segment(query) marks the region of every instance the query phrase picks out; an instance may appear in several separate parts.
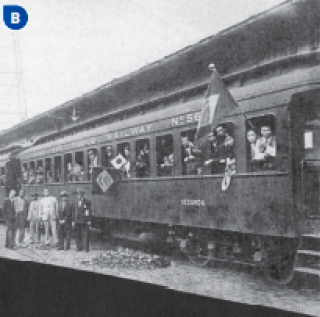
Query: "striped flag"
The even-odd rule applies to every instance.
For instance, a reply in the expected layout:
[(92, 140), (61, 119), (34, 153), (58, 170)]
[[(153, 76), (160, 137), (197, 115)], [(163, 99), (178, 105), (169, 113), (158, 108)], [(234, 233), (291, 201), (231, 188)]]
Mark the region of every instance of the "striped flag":
[(207, 136), (217, 124), (222, 123), (226, 115), (230, 114), (230, 111), (239, 107), (222, 81), (219, 75), (212, 64), (208, 67), (212, 72), (211, 80), (206, 93), (205, 99), (199, 119), (195, 141), (195, 144), (200, 148), (207, 138)]

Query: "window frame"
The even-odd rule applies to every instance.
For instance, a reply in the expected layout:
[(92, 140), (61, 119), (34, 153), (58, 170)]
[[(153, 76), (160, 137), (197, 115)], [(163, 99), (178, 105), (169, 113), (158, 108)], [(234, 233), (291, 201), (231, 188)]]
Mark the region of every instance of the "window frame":
[[(53, 183), (53, 158), (52, 156), (48, 157), (45, 157), (44, 160), (44, 184), (51, 184)], [(52, 181), (49, 183), (47, 177), (47, 171), (46, 166), (47, 160), (50, 160), (50, 168), (49, 168), (51, 175), (51, 179)]]
[[(155, 134), (154, 143), (155, 141), (155, 149), (154, 153), (155, 157), (155, 177), (158, 178), (165, 177), (169, 177), (171, 178), (176, 176), (177, 174), (177, 159), (176, 150), (175, 143), (176, 145), (175, 136), (175, 131), (170, 130), (168, 131), (161, 131), (163, 132), (159, 134)], [(174, 156), (174, 162), (171, 176), (162, 176), (158, 175), (158, 165), (159, 167), (157, 160), (157, 142), (158, 138), (163, 138), (170, 135), (172, 138), (172, 152)], [(178, 135), (182, 134), (179, 131)]]
[[(277, 132), (277, 126), (276, 113), (272, 112), (266, 112), (268, 113), (263, 113), (253, 114), (247, 115), (245, 119), (245, 172), (248, 174), (257, 173), (276, 172), (280, 172), (278, 165), (278, 157), (279, 153), (277, 135), (276, 130)], [(261, 119), (265, 117), (272, 117), (273, 119), (272, 125), (271, 128), (273, 128), (273, 136), (275, 137), (276, 143), (275, 167), (276, 168), (268, 170), (264, 170), (262, 169), (257, 171), (253, 171), (249, 161), (250, 159), (250, 149), (249, 142), (247, 138), (247, 134), (249, 130), (253, 130), (252, 129), (248, 129), (249, 126), (248, 121), (250, 120)], [(256, 129), (254, 131), (257, 133)], [(260, 124), (260, 128), (261, 130), (261, 126)]]
[[(146, 136), (148, 137), (134, 139), (133, 141), (134, 147), (133, 145), (134, 151), (134, 152), (132, 152), (131, 148), (130, 146), (130, 155), (132, 160), (132, 153), (135, 153), (134, 154), (134, 158), (135, 169), (134, 167), (135, 173), (135, 177), (137, 177), (136, 174), (136, 165), (138, 152), (137, 149), (137, 143), (140, 141), (148, 141), (149, 155), (149, 176), (141, 178), (142, 179), (149, 178), (153, 177), (151, 175), (152, 168), (151, 164), (152, 160), (151, 155), (151, 140), (150, 136)], [(139, 178), (140, 180), (140, 177)]]
[[(59, 155), (53, 156), (53, 169), (52, 173), (53, 177), (53, 184), (60, 184), (64, 182), (64, 173), (63, 169), (64, 165), (63, 158), (63, 154)], [(56, 158), (60, 158), (60, 181), (57, 181), (57, 177), (56, 172), (57, 171), (56, 164)]]
[(73, 173), (70, 181), (67, 180), (67, 172), (66, 159), (65, 159), (67, 155), (71, 155), (71, 166), (73, 169), (74, 161), (74, 157), (73, 152), (66, 152), (62, 154), (63, 158), (63, 172), (64, 170), (63, 177), (63, 183), (73, 183), (74, 181), (74, 176)]
[(77, 180), (75, 175), (73, 174), (72, 178), (72, 182), (78, 183), (79, 182), (83, 182), (87, 180), (87, 171), (88, 169), (86, 165), (87, 165), (86, 159), (85, 156), (86, 156), (85, 154), (86, 150), (77, 150), (79, 151), (74, 151), (73, 160), (74, 161), (72, 165), (74, 169), (74, 167), (76, 163), (77, 162), (76, 157), (78, 153), (82, 154), (83, 173), (83, 179), (81, 180)]

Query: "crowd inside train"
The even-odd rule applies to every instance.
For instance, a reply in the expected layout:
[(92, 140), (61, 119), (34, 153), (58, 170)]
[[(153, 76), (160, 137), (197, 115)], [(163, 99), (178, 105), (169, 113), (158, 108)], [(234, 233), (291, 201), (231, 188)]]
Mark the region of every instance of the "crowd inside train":
[[(218, 125), (208, 136), (204, 146), (198, 148), (195, 144), (195, 130), (190, 130), (181, 134), (181, 175), (221, 174), (228, 172), (232, 174), (236, 173), (236, 160), (234, 148), (234, 140), (232, 128), (225, 125)], [(98, 166), (98, 154), (96, 149), (90, 149), (83, 154), (83, 152), (76, 152), (73, 160), (71, 153), (64, 155), (64, 179), (62, 179), (62, 167), (61, 160), (56, 162), (54, 176), (53, 175), (52, 158), (45, 159), (43, 169), (43, 161), (39, 160), (37, 165), (33, 162), (22, 164), (22, 178), (24, 184), (35, 184), (67, 182), (78, 182), (91, 180), (93, 168)], [(121, 170), (123, 178), (145, 178), (150, 177), (151, 158), (150, 153), (150, 139), (136, 140), (135, 158), (133, 157), (129, 142), (118, 144), (117, 153), (110, 145), (106, 146), (101, 154), (101, 166), (109, 168), (117, 168)], [(276, 139), (274, 133), (274, 125), (269, 121), (262, 122), (254, 128), (250, 125), (247, 130), (248, 160), (248, 171), (253, 172), (275, 169), (276, 147)], [(156, 177), (162, 177), (175, 176), (177, 164), (175, 154), (172, 134), (156, 136)], [(116, 166), (113, 161), (120, 155), (123, 161), (122, 166)], [(83, 158), (87, 154), (87, 159)]]

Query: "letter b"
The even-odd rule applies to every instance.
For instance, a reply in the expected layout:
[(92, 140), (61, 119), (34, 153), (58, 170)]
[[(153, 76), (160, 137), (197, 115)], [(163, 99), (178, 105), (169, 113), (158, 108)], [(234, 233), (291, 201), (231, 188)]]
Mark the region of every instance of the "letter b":
[(17, 12), (12, 12), (11, 15), (11, 24), (15, 24), (20, 23), (20, 14)]
[(4, 5), (3, 8), (3, 18), (5, 25), (9, 28), (13, 30), (18, 30), (23, 28), (27, 23), (28, 19), (28, 15), (25, 9), (20, 6), (16, 5)]

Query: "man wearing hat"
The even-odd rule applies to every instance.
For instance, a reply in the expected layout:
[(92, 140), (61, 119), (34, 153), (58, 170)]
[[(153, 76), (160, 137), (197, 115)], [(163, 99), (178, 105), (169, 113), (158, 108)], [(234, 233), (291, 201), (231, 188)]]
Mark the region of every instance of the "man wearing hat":
[(27, 220), (29, 221), (30, 229), (30, 243), (40, 243), (40, 220), (41, 222), (40, 213), (40, 209), (38, 197), (38, 193), (35, 192), (31, 195), (33, 199), (30, 204), (29, 209), (28, 216)]
[(7, 227), (6, 236), (6, 240), (5, 247), (11, 249), (15, 248), (15, 227), (16, 215), (14, 201), (15, 195), (16, 193), (14, 189), (10, 190), (9, 195), (4, 201), (3, 208), (4, 215), (6, 222)]
[(28, 209), (29, 211), (28, 205), (29, 205), (28, 201), (24, 198), (25, 196), (25, 191), (20, 189), (18, 197), (17, 196), (14, 200), (15, 209), (16, 213), (16, 232), (19, 232), (18, 238), (18, 242), (20, 245), (24, 244), (25, 232), (25, 226), (28, 214)]
[(68, 194), (66, 191), (62, 191), (61, 194), (61, 202), (60, 202), (58, 207), (59, 221), (59, 245), (58, 250), (70, 250), (71, 229), (72, 227), (72, 215), (74, 211), (74, 205), (70, 202), (69, 201)]
[(84, 193), (83, 189), (79, 188), (78, 187), (77, 191), (77, 198), (74, 210), (72, 216), (72, 225), (76, 230), (77, 247), (77, 251), (81, 251), (85, 248), (85, 252), (89, 252), (89, 226), (91, 226), (91, 219), (92, 213), (91, 208), (91, 204), (90, 200), (89, 200), (84, 197)]

